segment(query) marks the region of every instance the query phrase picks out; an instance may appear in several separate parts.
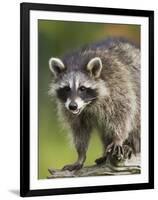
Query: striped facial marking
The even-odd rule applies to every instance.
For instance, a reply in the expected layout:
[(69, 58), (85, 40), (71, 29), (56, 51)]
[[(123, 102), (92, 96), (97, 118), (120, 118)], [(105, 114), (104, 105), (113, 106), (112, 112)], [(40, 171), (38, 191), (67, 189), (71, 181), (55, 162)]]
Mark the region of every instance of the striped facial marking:
[(105, 88), (102, 82), (96, 81), (91, 79), (83, 73), (79, 72), (70, 72), (72, 73), (65, 74), (61, 80), (60, 81), (59, 86), (56, 91), (57, 96), (64, 104), (66, 108), (67, 109), (74, 114), (78, 114), (89, 104), (94, 101), (98, 98), (104, 93), (102, 92), (101, 94), (101, 89), (105, 89), (104, 90), (106, 93), (106, 88)]

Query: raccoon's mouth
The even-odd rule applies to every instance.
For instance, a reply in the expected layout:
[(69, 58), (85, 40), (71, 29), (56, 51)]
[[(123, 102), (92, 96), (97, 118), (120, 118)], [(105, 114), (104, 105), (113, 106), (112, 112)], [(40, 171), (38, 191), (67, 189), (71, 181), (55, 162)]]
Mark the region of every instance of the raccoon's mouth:
[(75, 110), (70, 110), (69, 108), (69, 111), (75, 115), (79, 115), (85, 108), (87, 105), (91, 103), (90, 101), (86, 103), (82, 106), (83, 107), (78, 108)]
[(71, 110), (69, 111), (75, 115), (79, 115), (80, 114), (82, 109), (80, 108), (81, 109), (77, 109), (73, 111), (74, 110)]

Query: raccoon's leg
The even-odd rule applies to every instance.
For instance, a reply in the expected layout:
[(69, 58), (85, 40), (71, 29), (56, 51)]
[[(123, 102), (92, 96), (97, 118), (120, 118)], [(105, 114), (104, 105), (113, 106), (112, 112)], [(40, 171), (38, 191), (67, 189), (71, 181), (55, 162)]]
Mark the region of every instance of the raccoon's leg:
[(72, 171), (73, 170), (77, 170), (81, 169), (84, 163), (86, 158), (86, 154), (88, 146), (89, 139), (90, 137), (91, 129), (90, 127), (83, 124), (80, 124), (80, 127), (79, 124), (77, 124), (76, 128), (74, 125), (73, 130), (73, 140), (77, 151), (78, 157), (77, 161), (75, 163), (68, 165), (64, 166), (63, 169), (64, 170), (68, 170)]
[(112, 135), (112, 142), (107, 146), (106, 153), (110, 156), (110, 160), (114, 161), (115, 162), (116, 160), (116, 163), (124, 160), (125, 159), (124, 152), (124, 143), (125, 141), (128, 137), (130, 130), (131, 126), (131, 122), (129, 117), (127, 116), (129, 115), (125, 115), (124, 116), (125, 112), (122, 116), (120, 112), (119, 115), (121, 116), (116, 115), (116, 118), (112, 119), (110, 122), (110, 126), (112, 129), (113, 134)]
[[(108, 136), (104, 136), (102, 140), (104, 150), (103, 148), (103, 155), (97, 159), (95, 160), (96, 164), (101, 164), (105, 162), (106, 162), (108, 156), (111, 155), (109, 156), (115, 159), (113, 160), (121, 161), (124, 157), (125, 159), (124, 153), (124, 147), (121, 141), (116, 139), (115, 141), (115, 139)], [(125, 149), (128, 150), (126, 147)], [(127, 145), (125, 146), (127, 147)]]

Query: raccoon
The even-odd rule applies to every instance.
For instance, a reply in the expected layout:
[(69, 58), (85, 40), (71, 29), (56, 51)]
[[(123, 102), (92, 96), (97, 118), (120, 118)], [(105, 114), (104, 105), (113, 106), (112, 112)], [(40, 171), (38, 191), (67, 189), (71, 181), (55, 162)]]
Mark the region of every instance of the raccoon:
[(103, 146), (103, 155), (95, 161), (98, 164), (106, 161), (107, 155), (111, 155), (119, 160), (124, 159), (129, 159), (131, 155), (140, 152), (140, 48), (126, 40), (116, 39), (109, 39), (83, 47), (65, 55), (61, 58), (52, 57), (49, 61), (49, 67), (53, 75), (53, 78), (50, 87), (49, 94), (55, 98), (57, 102), (60, 114), (64, 119), (71, 129), (73, 141), (78, 154), (78, 158), (76, 162), (72, 164), (64, 166), (62, 170), (77, 170), (83, 167), (86, 157), (86, 153), (90, 137), (93, 129), (97, 129)]

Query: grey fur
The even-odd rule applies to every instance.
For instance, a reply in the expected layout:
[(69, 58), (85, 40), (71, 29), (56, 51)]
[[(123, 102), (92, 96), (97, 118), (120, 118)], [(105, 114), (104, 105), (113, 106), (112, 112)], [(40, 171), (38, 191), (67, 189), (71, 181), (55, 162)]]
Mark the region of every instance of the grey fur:
[[(120, 156), (120, 154), (124, 154), (123, 149), (124, 145), (131, 147), (135, 154), (140, 151), (140, 49), (128, 42), (118, 39), (109, 39), (83, 48), (66, 55), (61, 59), (64, 64), (65, 69), (58, 77), (54, 78), (50, 86), (50, 95), (56, 96), (56, 89), (62, 85), (66, 84), (66, 81), (74, 79), (73, 77), (79, 76), (83, 83), (89, 80), (89, 84), (98, 91), (98, 95), (96, 99), (88, 104), (79, 115), (75, 116), (66, 109), (61, 102), (57, 100), (60, 109), (60, 115), (69, 125), (72, 131), (73, 140), (78, 154), (78, 159), (74, 164), (65, 166), (64, 169), (72, 170), (81, 168), (86, 158), (86, 153), (92, 129), (94, 128), (98, 129), (100, 137), (104, 148), (103, 157), (104, 159), (109, 152), (114, 155)], [(87, 68), (89, 61), (96, 57), (100, 58), (102, 63), (102, 69), (99, 77), (92, 77)]]

